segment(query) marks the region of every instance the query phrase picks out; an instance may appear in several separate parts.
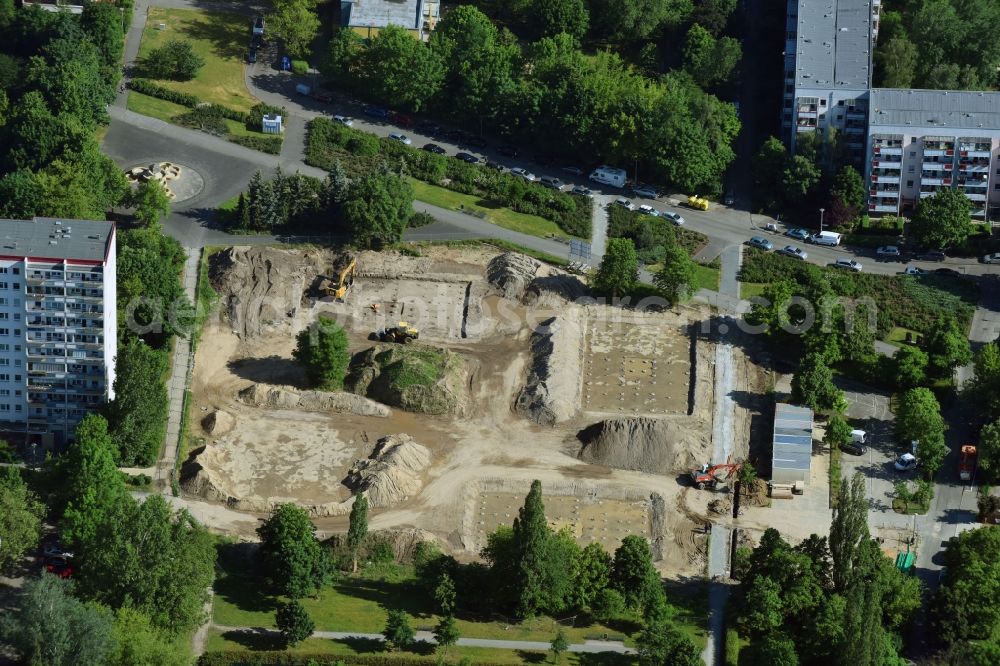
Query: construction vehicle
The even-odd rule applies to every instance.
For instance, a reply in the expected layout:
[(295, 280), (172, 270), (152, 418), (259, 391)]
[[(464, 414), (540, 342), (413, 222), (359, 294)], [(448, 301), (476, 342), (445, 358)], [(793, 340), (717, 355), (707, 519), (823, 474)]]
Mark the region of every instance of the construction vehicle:
[(320, 292), (326, 296), (332, 296), (338, 301), (343, 301), (351, 286), (353, 285), (357, 262), (353, 256), (348, 255), (344, 255), (332, 271), (333, 279), (325, 279), (321, 281), (319, 286)]
[(709, 210), (709, 203), (708, 199), (701, 197), (697, 195), (692, 195), (688, 197), (687, 203), (689, 207), (696, 209), (705, 211)]
[(977, 460), (977, 448), (972, 445), (963, 445), (960, 450), (958, 467), (960, 480), (966, 482), (971, 481), (975, 473)]
[(410, 326), (408, 322), (400, 321), (396, 326), (376, 331), (376, 337), (382, 342), (391, 342), (407, 344), (416, 340), (419, 338), (419, 329)]
[(738, 474), (741, 464), (735, 463), (725, 463), (723, 464), (711, 465), (705, 464), (701, 468), (691, 471), (690, 476), (693, 484), (700, 490), (707, 488), (713, 490), (717, 488), (719, 484), (728, 485), (729, 481)]

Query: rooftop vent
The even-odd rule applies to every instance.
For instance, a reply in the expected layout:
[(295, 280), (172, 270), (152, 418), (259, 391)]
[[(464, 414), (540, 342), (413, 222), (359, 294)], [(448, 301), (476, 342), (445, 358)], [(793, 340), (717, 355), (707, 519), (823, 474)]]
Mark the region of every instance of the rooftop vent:
[(49, 243), (49, 245), (57, 245), (57, 241), (55, 240), (50, 240)]

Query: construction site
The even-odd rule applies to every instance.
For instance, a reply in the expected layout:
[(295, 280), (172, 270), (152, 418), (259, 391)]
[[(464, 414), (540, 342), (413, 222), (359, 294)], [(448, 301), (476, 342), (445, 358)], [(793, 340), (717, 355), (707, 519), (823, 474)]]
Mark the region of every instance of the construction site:
[[(663, 573), (671, 578), (705, 573), (709, 521), (718, 519), (718, 494), (699, 490), (690, 475), (713, 458), (713, 417), (717, 393), (716, 344), (701, 324), (714, 314), (702, 305), (626, 309), (601, 303), (576, 276), (523, 255), (472, 245), (455, 247), (420, 247), (418, 252), (360, 252), (349, 257), (331, 250), (258, 247), (229, 247), (210, 258), (210, 280), (219, 297), (199, 340), (191, 384), (192, 446), (180, 475), (183, 493), (260, 517), (282, 502), (294, 502), (309, 510), (321, 534), (344, 530), (355, 493), (366, 492), (372, 507), (371, 529), (416, 528), (460, 559), (476, 559), (490, 532), (513, 521), (533, 478), (542, 481), (547, 515), (554, 529), (566, 528), (584, 545), (596, 541), (612, 552), (626, 535), (648, 537)], [(324, 315), (346, 329), (352, 359), (343, 392), (312, 391), (301, 366), (292, 358), (297, 336)], [(739, 349), (734, 349), (728, 391), (762, 394), (764, 373)], [(731, 457), (746, 459), (752, 413), (741, 403), (732, 416)]]

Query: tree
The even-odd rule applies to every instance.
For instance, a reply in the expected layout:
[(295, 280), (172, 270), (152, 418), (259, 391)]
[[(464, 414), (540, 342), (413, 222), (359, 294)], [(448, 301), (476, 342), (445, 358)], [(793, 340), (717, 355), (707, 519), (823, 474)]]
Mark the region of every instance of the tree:
[(312, 594), (325, 584), (329, 568), (327, 555), (315, 535), (316, 528), (310, 521), (306, 511), (294, 504), (286, 503), (279, 505), (257, 530), (261, 540), (259, 555), (265, 575), (280, 593), (293, 598), (300, 598)]
[(101, 55), (104, 68), (109, 73), (105, 76), (114, 76), (109, 80), (116, 81), (120, 74), (120, 70), (124, 48), (124, 33), (122, 15), (119, 7), (110, 3), (94, 3), (85, 4), (80, 19), (80, 25), (90, 41), (97, 47), (97, 52)]
[(592, 25), (601, 28), (605, 34), (609, 34), (621, 41), (639, 41), (647, 38), (663, 26), (677, 26), (692, 12), (692, 0), (591, 0), (590, 6), (593, 16)]
[(903, 506), (903, 511), (904, 513), (908, 512), (910, 504), (915, 501), (914, 493), (909, 487), (907, 480), (902, 480), (893, 484), (893, 493), (895, 497)]
[(918, 441), (916, 455), (929, 477), (934, 477), (948, 451), (944, 439), (945, 424), (940, 412), (940, 406), (934, 394), (928, 388), (914, 388), (905, 392), (900, 400), (896, 415), (895, 427), (897, 439), (903, 442)]
[(977, 452), (978, 468), (987, 480), (995, 480), (1000, 478), (1000, 419), (984, 426), (980, 434), (979, 445)]
[(696, 274), (694, 263), (685, 250), (678, 245), (666, 247), (662, 268), (653, 278), (654, 284), (664, 297), (672, 304), (676, 304), (689, 297), (695, 292)]
[(119, 500), (98, 526), (92, 538), (78, 541), (75, 577), (81, 597), (118, 609), (127, 605), (148, 616), (152, 625), (169, 634), (184, 632), (201, 624), (209, 587), (215, 577), (215, 544), (208, 532), (184, 510), (174, 513), (162, 495), (153, 494), (138, 502), (127, 496)]
[(611, 585), (622, 594), (629, 608), (641, 610), (653, 603), (658, 591), (662, 594), (660, 577), (652, 564), (652, 553), (648, 542), (642, 537), (631, 535), (624, 538), (614, 554), (611, 576)]
[(455, 622), (455, 618), (453, 614), (449, 613), (442, 616), (434, 628), (433, 635), (438, 646), (444, 649), (445, 654), (447, 654), (448, 649), (455, 644), (460, 636)]
[(717, 39), (706, 29), (696, 22), (688, 30), (683, 49), (684, 67), (696, 82), (704, 88), (727, 81), (742, 57), (742, 51), (738, 41), (730, 37), (721, 37)]
[(568, 649), (568, 642), (564, 631), (561, 626), (557, 632), (550, 645), (550, 650), (553, 654), (553, 663), (559, 663), (561, 655), (564, 652)]
[(134, 217), (139, 224), (147, 227), (157, 225), (161, 217), (168, 214), (170, 209), (170, 200), (164, 187), (159, 181), (149, 180), (138, 185), (135, 189), (130, 191), (125, 204), (135, 209)]
[(342, 163), (340, 159), (336, 159), (331, 167), (324, 184), (323, 195), (325, 205), (332, 208), (337, 207), (345, 201), (349, 193), (350, 183)]
[(621, 293), (628, 293), (632, 291), (638, 282), (638, 259), (633, 241), (627, 238), (608, 238), (606, 250), (594, 279), (595, 286), (603, 293), (610, 293), (613, 299)]
[(924, 342), (924, 347), (928, 355), (931, 370), (939, 376), (947, 376), (957, 367), (964, 366), (971, 362), (973, 357), (969, 341), (955, 317), (947, 314), (939, 314)]
[(367, 517), (368, 507), (368, 502), (367, 497), (363, 492), (357, 494), (353, 503), (349, 519), (349, 526), (347, 538), (347, 543), (352, 555), (352, 571), (357, 573), (357, 557), (358, 551), (366, 536), (368, 531), (368, 521)]
[(276, 0), (273, 4), (274, 10), (269, 19), (269, 30), (282, 40), (288, 53), (295, 58), (303, 58), (309, 55), (311, 51), (310, 45), (318, 33), (320, 26), (320, 20), (315, 12), (317, 0)]
[(736, 8), (737, 0), (702, 0), (695, 7), (691, 17), (694, 22), (704, 27), (714, 36), (718, 36), (725, 28), (730, 17)]
[(63, 458), (59, 462), (59, 467), (64, 477), (63, 497), (69, 498), (62, 519), (62, 538), (68, 543), (76, 546), (91, 542), (99, 528), (113, 512), (115, 507), (126, 494), (125, 485), (115, 463), (115, 446), (108, 432), (108, 422), (99, 414), (90, 414), (83, 419), (77, 427), (74, 441)]
[[(799, 662), (794, 641), (787, 636), (780, 633), (775, 633), (754, 641), (746, 648), (747, 656), (747, 663), (754, 664), (768, 664), (772, 666), (798, 666)], [(741, 651), (740, 663), (744, 661)]]
[(33, 173), (27, 169), (20, 169), (0, 176), (0, 215), (12, 219), (30, 219), (35, 216), (40, 206), (40, 202), (43, 192)]
[(699, 666), (702, 662), (697, 649), (690, 639), (671, 623), (664, 622), (645, 628), (636, 641), (640, 666)]
[(863, 474), (856, 473), (849, 483), (847, 479), (841, 480), (838, 501), (833, 511), (833, 517), (830, 530), (829, 546), (832, 559), (832, 578), (836, 590), (842, 592), (847, 590), (858, 558), (858, 544), (869, 537), (867, 521), (868, 505)]
[(114, 624), (115, 650), (106, 666), (187, 666), (191, 659), (188, 649), (178, 638), (154, 626), (147, 615), (128, 606), (124, 606), (116, 612)]
[(760, 297), (753, 298), (751, 309), (747, 316), (747, 322), (756, 327), (762, 327), (765, 333), (772, 338), (776, 338), (782, 334), (782, 330), (789, 322), (788, 312), (793, 294), (794, 285), (791, 281), (782, 279), (772, 283), (766, 287)]
[(854, 210), (855, 214), (864, 206), (866, 199), (866, 192), (862, 177), (853, 166), (845, 165), (836, 173), (830, 190), (831, 196), (839, 199), (846, 206)]
[(348, 88), (357, 83), (357, 77), (356, 66), (360, 55), (364, 49), (364, 41), (352, 28), (344, 28), (335, 30), (328, 46), (326, 58), (320, 66), (322, 72), (328, 80), (342, 81)]
[(911, 41), (904, 36), (897, 36), (890, 39), (876, 50), (876, 62), (881, 80), (881, 85), (890, 88), (911, 88), (913, 82), (920, 56), (916, 47)]
[(972, 231), (970, 212), (971, 204), (961, 190), (946, 188), (937, 191), (931, 196), (920, 199), (916, 206), (909, 224), (909, 231), (919, 246), (946, 249), (963, 243)]
[(350, 359), (346, 332), (333, 318), (321, 315), (314, 323), (298, 334), (296, 347), (293, 353), (293, 358), (303, 365), (312, 384), (321, 390), (331, 391), (341, 389)]
[(580, 551), (577, 564), (574, 568), (576, 573), (575, 584), (574, 604), (581, 608), (590, 608), (594, 610), (593, 606), (601, 592), (607, 588), (610, 578), (612, 558), (604, 549), (601, 544), (595, 541), (590, 543)]
[(789, 159), (781, 174), (781, 189), (788, 204), (793, 205), (801, 205), (813, 191), (820, 181), (822, 175), (817, 165), (800, 154), (796, 154)]
[(626, 606), (624, 597), (618, 590), (610, 588), (605, 588), (597, 592), (591, 603), (591, 609), (597, 619), (603, 622), (611, 621), (620, 617), (626, 612)]
[(781, 140), (771, 135), (761, 146), (754, 160), (754, 188), (755, 206), (767, 209), (776, 209), (781, 203), (783, 195), (779, 187), (781, 176), (788, 158), (787, 150)]
[(114, 648), (111, 614), (101, 607), (86, 605), (72, 596), (72, 585), (69, 581), (43, 573), (40, 578), (29, 579), (24, 585), (17, 612), (0, 615), (0, 637), (20, 652), (25, 663), (49, 666), (103, 666)]
[(152, 78), (186, 81), (193, 79), (205, 63), (204, 59), (194, 51), (193, 45), (189, 42), (177, 39), (171, 39), (162, 46), (152, 50), (143, 60), (143, 70)]
[[(116, 358), (116, 374), (114, 382), (115, 397), (107, 406), (108, 425), (115, 447), (116, 458), (121, 464), (147, 466), (155, 462), (164, 440), (169, 397), (162, 379), (169, 366), (169, 357), (166, 351), (152, 348), (139, 338), (127, 337)], [(127, 274), (124, 270), (119, 275)]]
[(766, 635), (781, 627), (784, 620), (780, 586), (771, 578), (766, 576), (756, 576), (751, 581), (744, 602), (744, 610), (741, 616), (741, 623), (752, 636), (759, 636)]
[(414, 636), (414, 632), (409, 623), (408, 615), (400, 609), (390, 609), (387, 613), (387, 622), (383, 631), (383, 635), (390, 650), (401, 650), (405, 649), (413, 642)]
[(546, 591), (544, 587), (547, 552), (551, 535), (545, 516), (541, 483), (536, 479), (532, 484), (523, 506), (513, 524), (513, 534), (517, 560), (516, 581), (518, 598), (516, 611), (520, 617), (531, 617), (544, 607)]
[(562, 33), (568, 34), (577, 40), (581, 40), (586, 34), (588, 30), (590, 17), (586, 2), (582, 0), (539, 0), (529, 4), (526, 25), (536, 39), (553, 36)]
[(29, 59), (25, 74), (25, 81), (27, 90), (38, 91), (56, 116), (71, 116), (91, 131), (108, 120), (107, 106), (114, 98), (113, 82), (104, 78), (101, 73), (101, 56), (93, 44), (76, 36), (67, 36), (53, 39), (40, 49), (39, 54)]
[[(851, 437), (852, 428), (840, 414), (833, 414), (828, 421), (824, 436), (824, 441), (831, 449), (838, 448), (843, 444), (849, 441)], [(834, 482), (839, 482), (839, 479), (835, 479)]]
[(276, 612), (276, 626), (280, 632), (287, 647), (293, 647), (311, 636), (315, 628), (315, 623), (300, 602), (296, 598), (288, 602), (280, 604)]
[(412, 213), (413, 191), (408, 183), (394, 174), (382, 173), (371, 173), (352, 182), (348, 197), (343, 206), (343, 214), (345, 222), (356, 244), (369, 248), (378, 247), (399, 241)]
[(931, 609), (937, 633), (946, 644), (953, 644), (960, 641), (980, 640), (988, 636), (996, 636), (1000, 626), (1000, 606), (995, 602), (1000, 596), (1000, 560), (995, 556), (1000, 550), (1000, 526), (988, 526), (963, 532), (949, 542), (944, 551), (944, 578), (931, 604)]
[(357, 66), (361, 78), (371, 95), (380, 101), (414, 111), (424, 110), (430, 99), (434, 97), (442, 87), (445, 77), (445, 68), (437, 51), (431, 49), (424, 43), (415, 39), (402, 27), (391, 25), (379, 30), (359, 56)]
[(47, 509), (34, 492), (29, 490), (16, 466), (0, 468), (0, 572), (21, 562), (24, 553), (36, 547), (39, 541), (43, 518)]
[(440, 613), (444, 615), (453, 614), (456, 608), (456, 593), (454, 583), (451, 578), (447, 573), (442, 573), (438, 583), (434, 591), (434, 598)]
[(927, 382), (927, 369), (929, 362), (928, 355), (917, 347), (905, 346), (897, 350), (892, 359), (893, 379), (898, 386), (905, 389), (917, 387)]
[(813, 353), (807, 355), (800, 363), (792, 379), (792, 400), (797, 403), (805, 405), (816, 411), (842, 411), (846, 405), (843, 393), (833, 382), (833, 373), (829, 367), (818, 354)]
[[(118, 261), (118, 280), (119, 330), (126, 330), (142, 339), (150, 347), (157, 350), (167, 349), (171, 336), (187, 334), (194, 319), (194, 310), (179, 279), (186, 256), (182, 247), (175, 239), (165, 236), (156, 228), (140, 228), (122, 232), (119, 236)], [(120, 347), (118, 374), (125, 372), (122, 365), (131, 356), (154, 367), (159, 363), (135, 348), (126, 356)], [(144, 373), (141, 368), (135, 372), (140, 376)], [(151, 408), (150, 413), (158, 413)]]

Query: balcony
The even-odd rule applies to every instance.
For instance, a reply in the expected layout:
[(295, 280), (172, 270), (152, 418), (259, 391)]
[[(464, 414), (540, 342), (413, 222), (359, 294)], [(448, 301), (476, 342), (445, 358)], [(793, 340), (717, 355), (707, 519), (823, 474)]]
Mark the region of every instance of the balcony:
[(984, 193), (972, 193), (967, 191), (963, 193), (970, 201), (979, 202), (985, 202), (988, 196)]
[(976, 149), (964, 150), (964, 149), (960, 151), (960, 156), (964, 158), (983, 158), (989, 160), (992, 155), (991, 150), (988, 149), (984, 150), (974, 150)]
[(895, 176), (885, 175), (872, 175), (872, 182), (880, 184), (894, 184), (898, 185), (900, 182), (900, 176), (896, 175)]
[(925, 148), (923, 152), (924, 157), (939, 157), (954, 156), (954, 150), (950, 149)]
[(868, 208), (870, 212), (885, 213), (898, 213), (898, 205), (880, 204), (870, 203)]
[(897, 187), (896, 189), (883, 189), (873, 190), (870, 192), (870, 196), (876, 198), (885, 198), (898, 199), (900, 195), (900, 191)]
[(951, 163), (939, 162), (928, 162), (926, 161), (922, 163), (922, 169), (926, 171), (938, 171), (949, 170), (953, 167)]
[(894, 161), (886, 160), (874, 159), (872, 163), (873, 168), (886, 169), (890, 169), (901, 170), (902, 163), (898, 161)]
[(884, 146), (876, 145), (873, 149), (874, 155), (887, 156), (902, 156), (902, 147)]

